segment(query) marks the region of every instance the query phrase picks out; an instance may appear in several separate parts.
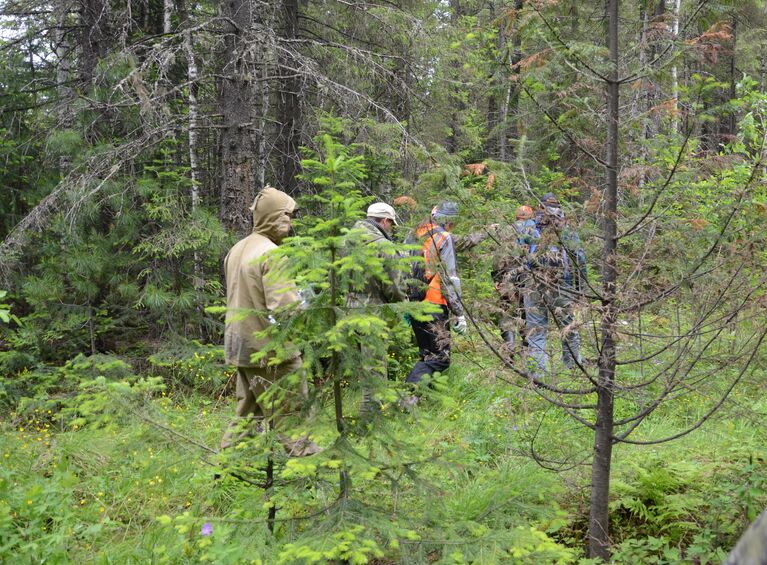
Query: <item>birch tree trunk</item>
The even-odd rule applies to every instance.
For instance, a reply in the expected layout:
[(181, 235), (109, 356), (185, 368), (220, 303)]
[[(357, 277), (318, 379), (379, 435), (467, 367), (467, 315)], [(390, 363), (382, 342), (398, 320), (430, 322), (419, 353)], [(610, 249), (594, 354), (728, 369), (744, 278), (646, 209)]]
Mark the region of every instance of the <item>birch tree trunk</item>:
[(173, 0), (164, 0), (163, 9), (163, 34), (170, 34), (172, 27), (171, 20), (173, 8)]
[(191, 208), (193, 215), (199, 206), (199, 164), (197, 154), (198, 127), (199, 115), (197, 96), (198, 84), (198, 72), (194, 54), (194, 46), (192, 32), (187, 28), (183, 33), (183, 43), (187, 61), (187, 77), (189, 84), (189, 92), (188, 101), (189, 105), (188, 114), (189, 118), (188, 121), (189, 159), (192, 184), (191, 193)]
[[(673, 106), (672, 110), (673, 114), (672, 127), (676, 133), (679, 129), (679, 96), (678, 67), (675, 59), (671, 69), (672, 85)], [(674, 5), (672, 13), (672, 19), (671, 28), (672, 36), (671, 40), (676, 43), (678, 41), (680, 14), (681, 4), (681, 0), (674, 0)]]

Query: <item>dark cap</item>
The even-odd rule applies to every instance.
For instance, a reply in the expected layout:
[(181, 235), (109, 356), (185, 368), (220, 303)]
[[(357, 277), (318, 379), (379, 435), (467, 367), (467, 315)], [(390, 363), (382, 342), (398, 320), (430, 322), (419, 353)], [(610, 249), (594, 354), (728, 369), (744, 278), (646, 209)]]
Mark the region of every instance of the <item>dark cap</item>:
[(459, 214), (459, 209), (458, 204), (452, 201), (443, 201), (432, 209), (431, 217), (434, 222), (439, 225), (444, 225), (449, 223), (453, 223)]
[(560, 202), (554, 193), (548, 192), (543, 195), (540, 200), (543, 205), (554, 206), (559, 206)]

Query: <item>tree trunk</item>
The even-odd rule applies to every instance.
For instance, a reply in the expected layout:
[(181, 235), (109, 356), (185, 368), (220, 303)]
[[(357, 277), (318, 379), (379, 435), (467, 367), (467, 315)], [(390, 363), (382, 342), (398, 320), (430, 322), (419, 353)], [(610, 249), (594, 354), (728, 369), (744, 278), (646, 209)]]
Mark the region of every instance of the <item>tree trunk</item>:
[(404, 47), (401, 59), (397, 61), (395, 69), (395, 91), (393, 105), (395, 115), (399, 121), (405, 124), (405, 130), (400, 141), (400, 165), (403, 177), (412, 182), (416, 176), (416, 161), (409, 150), (411, 133), (414, 129), (413, 118), (412, 90), (414, 81), (414, 77), (411, 68), (413, 61), (413, 40), (409, 37)]
[(173, 8), (173, 0), (164, 0), (163, 9), (163, 33), (167, 35), (171, 33), (171, 20)]
[[(649, 119), (647, 115), (649, 107), (646, 83), (648, 79), (644, 78), (639, 78), (639, 84), (633, 102), (632, 115), (636, 115), (643, 116), (640, 118), (641, 128), (641, 137), (647, 138), (649, 131), (649, 127), (648, 123)], [(639, 2), (640, 31), (639, 36), (639, 67), (643, 74), (647, 72), (648, 58), (648, 34), (649, 24), (648, 7), (646, 1)], [(643, 179), (640, 179), (640, 187), (643, 183)]]
[(105, 0), (84, 0), (80, 3), (81, 9), (81, 30), (80, 42), (81, 56), (80, 79), (85, 90), (89, 91), (93, 81), (98, 61), (106, 54), (110, 37), (108, 29), (109, 17), (109, 3)]
[[(500, 129), (498, 140), (498, 159), (502, 162), (506, 162), (508, 158), (508, 137), (511, 131), (516, 125), (515, 121), (509, 124), (509, 113), (512, 93), (515, 88), (513, 83), (509, 81), (505, 89), (499, 115)], [(515, 139), (518, 136), (514, 135)]]
[(599, 367), (597, 392), (598, 396), (590, 509), (589, 536), (589, 554), (591, 558), (609, 559), (609, 504), (611, 458), (613, 442), (614, 404), (614, 382), (616, 362), (615, 338), (617, 269), (615, 256), (617, 247), (617, 200), (619, 133), (618, 30), (619, 0), (607, 0), (606, 6), (608, 26), (607, 41), (611, 65), (607, 86), (607, 103), (606, 186), (604, 196), (604, 212), (602, 217), (604, 241), (602, 264), (603, 294), (601, 325), (601, 336), (602, 346), (598, 361)]
[[(340, 353), (336, 350), (332, 351), (330, 363), (330, 372), (333, 383), (333, 389), (336, 429), (342, 439), (346, 440), (348, 433), (346, 422), (343, 413), (343, 398), (341, 388), (342, 375), (340, 373)], [(331, 266), (329, 272), (329, 286), (331, 305), (329, 309), (330, 323), (330, 328), (336, 328), (338, 322), (336, 308), (339, 303), (339, 288), (336, 269), (337, 249), (333, 244), (330, 249), (331, 254), (330, 261)], [(344, 464), (339, 468), (339, 500), (347, 500), (351, 489), (351, 480), (348, 470)], [(334, 227), (331, 234), (332, 239), (337, 237), (337, 228)], [(331, 218), (336, 216), (331, 207)], [(334, 182), (331, 186), (335, 186)]]
[(220, 167), (221, 219), (225, 227), (242, 238), (252, 230), (251, 214), (248, 209), (254, 198), (255, 176), (255, 147), (249, 130), (250, 106), (252, 102), (251, 89), (247, 76), (253, 66), (247, 45), (247, 33), (251, 28), (253, 17), (253, 7), (250, 0), (227, 0), (220, 3), (221, 14), (226, 19), (223, 61), (223, 76), (219, 92), (219, 106), (224, 119), (220, 142)]
[[(676, 61), (672, 64), (671, 74), (672, 78), (673, 114), (672, 122), (673, 131), (676, 132), (679, 130), (679, 120), (678, 116), (679, 110), (679, 97), (678, 68)], [(681, 0), (674, 0), (674, 5), (672, 15), (672, 22), (671, 26), (672, 40), (676, 43), (678, 40), (681, 3)], [(673, 48), (676, 50), (676, 46)]]
[[(729, 98), (731, 102), (737, 97), (737, 78), (736, 59), (737, 37), (737, 17), (733, 13), (732, 20), (732, 54), (730, 58), (730, 81)], [(723, 142), (729, 142), (737, 133), (737, 124), (736, 113), (733, 108), (730, 108), (728, 120), (728, 139)]]
[(501, 73), (497, 73), (496, 77), (491, 80), (491, 86), (488, 98), (488, 102), (486, 119), (487, 123), (487, 136), (485, 142), (485, 158), (495, 158), (499, 155), (498, 144), (496, 140), (503, 136), (499, 123), (498, 94), (497, 89)]
[(257, 117), (257, 156), (256, 191), (262, 190), (265, 186), (267, 160), (266, 141), (266, 136), (267, 118), (270, 106), (269, 93), (269, 84), (267, 80), (269, 73), (268, 57), (262, 62), (260, 80), (257, 85), (258, 91), (258, 98), (260, 102), (260, 110)]
[[(280, 59), (282, 63), (281, 73), (284, 77), (280, 83), (278, 108), (280, 131), (278, 148), (280, 163), (280, 189), (293, 196), (299, 190), (296, 176), (300, 171), (300, 126), (302, 119), (301, 96), (300, 98), (301, 82), (300, 77), (296, 77), (294, 69), (297, 65), (291, 57), (283, 55)], [(295, 39), (297, 31), (299, 6), (297, 0), (283, 0), (283, 38), (290, 40)]]
[[(767, 41), (762, 40), (760, 76), (760, 92), (765, 93), (767, 86)], [(765, 0), (764, 5), (764, 12), (767, 16), (767, 0)]]
[[(509, 137), (517, 144), (521, 135), (519, 127), (519, 112), (521, 71), (519, 64), (522, 58), (521, 36), (518, 23), (518, 15), (524, 4), (524, 0), (514, 0), (515, 22), (512, 32), (510, 60), (511, 68), (511, 80), (509, 86), (506, 108), (502, 113), (502, 142), (501, 149), (503, 153), (501, 160), (506, 161), (508, 142)], [(507, 158), (511, 159), (515, 156), (516, 152), (512, 150)], [(511, 123), (507, 124), (510, 116)]]
[[(448, 96), (450, 105), (452, 109), (449, 121), (450, 130), (445, 143), (447, 149), (449, 153), (453, 153), (457, 152), (459, 145), (458, 135), (461, 125), (462, 113), (466, 107), (460, 95), (454, 96)], [(459, 0), (450, 0), (451, 16), (451, 23), (457, 28), (463, 13), (463, 8)], [(450, 64), (453, 71), (458, 75), (461, 71), (461, 66), (460, 62), (456, 61)]]
[[(71, 129), (75, 120), (73, 108), (74, 94), (70, 84), (72, 77), (70, 62), (72, 54), (67, 32), (69, 23), (69, 4), (62, 1), (55, 4), (54, 11), (54, 16), (56, 24), (55, 37), (55, 50), (57, 63), (56, 74), (58, 101), (58, 128), (63, 129)], [(71, 165), (69, 155), (64, 154), (59, 159), (59, 173), (61, 177), (65, 176), (69, 171)]]

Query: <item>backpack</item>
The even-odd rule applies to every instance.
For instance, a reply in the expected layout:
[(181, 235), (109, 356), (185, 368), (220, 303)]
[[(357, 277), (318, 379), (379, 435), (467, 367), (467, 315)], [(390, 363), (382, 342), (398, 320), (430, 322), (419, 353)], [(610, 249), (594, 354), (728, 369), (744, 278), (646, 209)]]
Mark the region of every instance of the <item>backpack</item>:
[(530, 253), (536, 257), (536, 263), (540, 266), (558, 270), (564, 273), (568, 270), (568, 254), (566, 249), (562, 245), (561, 239), (563, 236), (562, 232), (551, 226), (544, 226), (540, 224), (536, 226), (533, 242), (530, 246)]
[[(427, 269), (426, 260), (427, 251), (428, 247), (435, 243), (437, 250), (447, 236), (443, 235), (445, 231), (438, 231), (435, 236), (435, 231), (428, 231), (420, 248), (411, 250), (410, 254), (415, 260), (411, 262), (409, 275), (405, 283), (405, 292), (409, 301), (418, 302), (425, 300), (429, 285), (436, 274)], [(411, 234), (404, 243), (415, 244), (415, 234)]]
[(531, 246), (537, 240), (538, 232), (533, 221), (516, 221), (512, 224), (499, 227), (496, 234), (498, 244), (493, 251), (491, 276), (494, 282), (499, 283), (503, 281), (510, 271), (517, 271), (525, 265)]
[[(409, 301), (415, 302), (419, 302), (425, 299), (428, 287), (432, 277), (427, 277), (425, 267), (423, 261), (413, 261), (411, 264), (410, 272), (405, 284), (405, 292)], [(414, 257), (422, 256), (422, 252), (416, 249)]]
[(573, 286), (580, 291), (586, 283), (588, 276), (587, 275), (586, 258), (580, 243), (577, 233), (570, 231), (566, 226), (557, 233), (553, 235), (550, 230), (546, 233), (540, 223), (536, 228), (538, 240), (530, 248), (530, 252), (536, 256), (535, 262), (538, 266), (550, 269), (557, 272), (562, 281), (568, 286)]

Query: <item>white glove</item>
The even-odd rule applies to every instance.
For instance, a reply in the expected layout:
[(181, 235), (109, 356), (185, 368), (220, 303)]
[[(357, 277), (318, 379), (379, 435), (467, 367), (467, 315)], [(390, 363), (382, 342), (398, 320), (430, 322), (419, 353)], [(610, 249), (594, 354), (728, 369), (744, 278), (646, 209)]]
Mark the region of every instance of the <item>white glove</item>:
[(309, 309), (312, 301), (315, 297), (314, 291), (310, 288), (303, 288), (298, 290), (299, 303), (299, 307), (301, 310), (305, 310)]
[(467, 327), (467, 322), (465, 316), (462, 315), (457, 317), (454, 322), (452, 327), (455, 332), (461, 335), (465, 334)]

